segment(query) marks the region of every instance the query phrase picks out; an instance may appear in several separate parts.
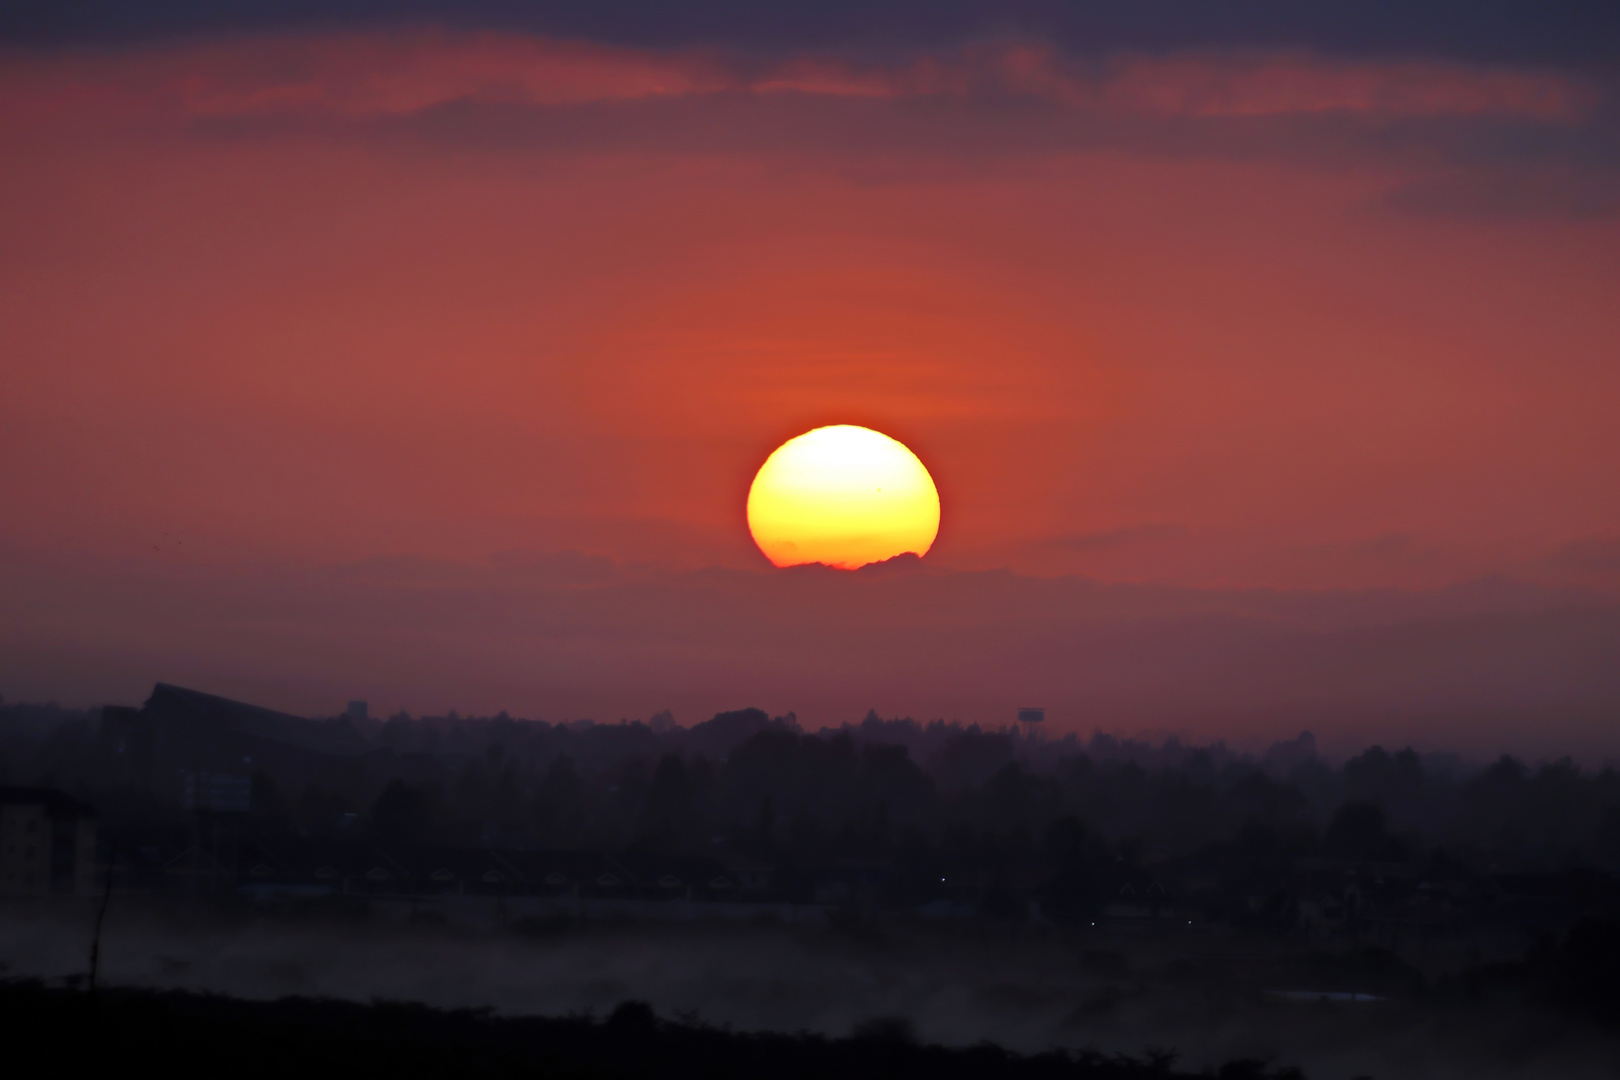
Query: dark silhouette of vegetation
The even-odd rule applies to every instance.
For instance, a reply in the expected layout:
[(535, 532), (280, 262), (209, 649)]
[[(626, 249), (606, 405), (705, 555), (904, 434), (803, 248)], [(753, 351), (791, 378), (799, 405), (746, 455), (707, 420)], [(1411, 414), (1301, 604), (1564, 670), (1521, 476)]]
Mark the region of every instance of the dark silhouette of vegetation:
[(1407, 856), (1405, 847), (1389, 835), (1384, 812), (1377, 804), (1354, 800), (1340, 807), (1327, 827), (1323, 840), (1323, 851), (1330, 856), (1359, 861), (1404, 862)]
[(371, 834), (383, 843), (417, 844), (428, 841), (440, 815), (438, 805), (440, 797), (436, 788), (428, 785), (411, 785), (396, 779), (390, 781), (372, 805), (370, 817)]
[[(810, 734), (793, 718), (743, 708), (684, 729), (663, 713), (652, 723), (546, 723), (509, 717), (395, 717), (343, 727), (340, 742), (363, 750), (294, 781), (265, 758), (252, 766), (252, 811), (241, 836), (245, 862), (279, 881), (333, 862), (323, 845), (378, 844), (398, 863), (382, 867), (398, 882), (410, 876), (406, 849), (593, 852), (643, 858), (653, 881), (671, 874), (680, 884), (655, 895), (681, 897), (727, 875), (741, 896), (737, 866), (769, 866), (751, 898), (937, 912), (1080, 925), (1122, 906), (1143, 917), (1163, 918), (1170, 909), (1263, 932), (1323, 924), (1353, 935), (1392, 918), (1494, 919), (1524, 932), (1566, 931), (1574, 916), (1612, 912), (1620, 863), (1620, 774), (1558, 760), (1533, 766), (1509, 757), (1472, 769), (1452, 756), (1373, 747), (1336, 767), (1320, 758), (1309, 733), (1248, 756), (1223, 746), (1071, 736), (877, 717)], [(152, 868), (172, 865), (191, 842), (190, 825), (98, 735), (98, 715), (46, 706), (0, 706), (0, 781), (56, 785), (101, 807), (106, 831)], [(1548, 903), (1535, 890), (1573, 888), (1572, 867), (1595, 873), (1603, 887)], [(292, 722), (330, 741), (340, 721), (262, 720)], [(616, 872), (624, 894), (647, 883)], [(504, 888), (520, 887), (509, 871), (493, 867)]]
[[(12, 1061), (46, 1063), (60, 1075), (107, 1075), (152, 1072), (175, 1078), (199, 1077), (384, 1076), (399, 1080), (421, 1077), (513, 1077), (672, 1078), (808, 1080), (925, 1076), (935, 1080), (1134, 1080), (1187, 1078), (1166, 1054), (1127, 1057), (1057, 1050), (1025, 1057), (990, 1044), (961, 1048), (918, 1045), (906, 1022), (880, 1018), (858, 1026), (851, 1037), (839, 1039), (806, 1034), (752, 1034), (660, 1019), (647, 1004), (628, 1000), (601, 1021), (586, 1016), (503, 1018), (484, 1010), (443, 1011), (408, 1003), (360, 1004), (304, 999), (257, 1002), (188, 993), (105, 989), (91, 1006), (83, 994), (27, 982), (0, 983), (0, 1036)], [(1274, 1070), (1260, 1062), (1234, 1062), (1215, 1074), (1225, 1080), (1303, 1080), (1297, 1069)]]

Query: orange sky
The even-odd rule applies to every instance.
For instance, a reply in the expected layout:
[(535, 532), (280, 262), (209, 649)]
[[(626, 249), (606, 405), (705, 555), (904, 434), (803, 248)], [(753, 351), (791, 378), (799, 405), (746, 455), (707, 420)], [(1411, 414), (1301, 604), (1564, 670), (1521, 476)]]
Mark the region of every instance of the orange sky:
[[(1328, 62), (1306, 54), (1125, 57), (1084, 70), (1041, 48), (1006, 45), (864, 67), (808, 56), (745, 69), (721, 53), (609, 49), (520, 36), (416, 33), (237, 39), (0, 61), (0, 321), (7, 341), (0, 362), (0, 550), (18, 571), (13, 612), (43, 576), (249, 577), (408, 556), (469, 566), (572, 550), (663, 573), (714, 567), (764, 571), (742, 521), (747, 484), (772, 447), (818, 424), (857, 423), (894, 435), (918, 453), (938, 482), (945, 517), (930, 565), (1208, 588), (1439, 588), (1495, 575), (1614, 594), (1620, 583), (1620, 304), (1620, 223), (1580, 202), (1592, 180), (1566, 159), (1524, 163), (1491, 149), (1529, 131), (1557, 136), (1600, 108), (1600, 89), (1561, 75), (1427, 63)], [(59, 646), (93, 638), (104, 657), (124, 649), (106, 610), (64, 621)], [(50, 679), (0, 669), (0, 692), (78, 698), (67, 661)], [(299, 683), (296, 651), (280, 646), (254, 678)], [(54, 649), (36, 623), (0, 612), (5, 639)], [(483, 693), (449, 667), (446, 695)]]

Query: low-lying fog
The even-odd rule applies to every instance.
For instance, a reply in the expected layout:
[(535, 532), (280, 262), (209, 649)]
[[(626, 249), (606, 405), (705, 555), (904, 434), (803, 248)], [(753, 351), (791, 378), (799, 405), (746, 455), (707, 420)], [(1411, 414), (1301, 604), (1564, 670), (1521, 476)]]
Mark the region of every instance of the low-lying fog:
[[(1620, 1046), (1589, 1027), (1506, 1000), (1465, 1005), (1394, 1001), (1365, 1004), (1291, 1003), (1188, 974), (1188, 958), (1242, 954), (1244, 945), (1192, 927), (1186, 939), (1136, 943), (1102, 934), (1087, 940), (1029, 930), (992, 934), (901, 927), (855, 933), (823, 925), (603, 925), (501, 934), (359, 922), (349, 925), (181, 913), (114, 905), (103, 934), (101, 978), (108, 985), (204, 990), (260, 999), (291, 995), (414, 1000), (438, 1006), (491, 1006), (503, 1013), (603, 1015), (625, 998), (646, 999), (661, 1016), (749, 1029), (808, 1030), (840, 1036), (873, 1016), (905, 1016), (924, 1041), (964, 1044), (987, 1039), (1024, 1052), (1065, 1045), (1139, 1054), (1145, 1047), (1175, 1049), (1184, 1065), (1200, 1068), (1242, 1056), (1302, 1066), (1311, 1080), (1584, 1077), (1620, 1076)], [(60, 979), (86, 971), (91, 911), (0, 910), (0, 976)]]

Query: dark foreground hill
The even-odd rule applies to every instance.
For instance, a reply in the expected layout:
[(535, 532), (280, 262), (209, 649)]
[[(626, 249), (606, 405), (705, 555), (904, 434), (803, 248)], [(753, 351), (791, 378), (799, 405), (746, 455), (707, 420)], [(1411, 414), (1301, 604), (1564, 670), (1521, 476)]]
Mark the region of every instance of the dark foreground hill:
[[(376, 1076), (399, 1080), (421, 1077), (705, 1078), (709, 1080), (802, 1080), (926, 1077), (930, 1080), (1146, 1080), (1193, 1076), (1175, 1069), (1169, 1055), (1150, 1054), (1139, 1059), (1057, 1051), (1025, 1057), (988, 1044), (965, 1048), (916, 1045), (903, 1021), (873, 1021), (843, 1040), (805, 1034), (744, 1034), (703, 1025), (659, 1020), (645, 1003), (625, 1002), (603, 1021), (586, 1016), (502, 1018), (485, 1011), (444, 1011), (407, 1003), (358, 1004), (298, 997), (262, 1003), (196, 993), (113, 990), (90, 994), (21, 981), (0, 984), (0, 1041), (12, 1061), (32, 1060), (56, 1075), (107, 1076), (146, 1073), (170, 1078)], [(1261, 1062), (1233, 1062), (1214, 1074), (1222, 1080), (1304, 1080), (1296, 1070), (1273, 1071)]]

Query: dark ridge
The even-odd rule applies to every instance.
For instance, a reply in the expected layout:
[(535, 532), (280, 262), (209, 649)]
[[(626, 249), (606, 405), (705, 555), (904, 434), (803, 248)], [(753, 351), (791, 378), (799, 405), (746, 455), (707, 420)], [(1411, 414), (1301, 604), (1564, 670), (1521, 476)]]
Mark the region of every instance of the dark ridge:
[(905, 552), (887, 559), (867, 564), (859, 568), (856, 572), (861, 574), (876, 575), (899, 572), (907, 572), (923, 568), (922, 556), (913, 552)]
[(850, 573), (875, 576), (887, 573), (909, 571), (923, 568), (922, 558), (914, 552), (905, 552), (887, 559), (865, 564), (852, 570), (847, 570), (820, 562), (798, 564), (782, 568), (785, 572), (809, 575), (814, 574), (845, 574)]
[[(1138, 1058), (1058, 1051), (1023, 1057), (988, 1043), (964, 1049), (917, 1045), (890, 1021), (863, 1025), (851, 1038), (833, 1039), (807, 1034), (750, 1034), (659, 1019), (644, 1002), (624, 1002), (601, 1022), (588, 1016), (501, 1018), (486, 1010), (436, 1010), (420, 1004), (379, 1002), (371, 1005), (297, 998), (257, 1002), (191, 993), (114, 990), (91, 995), (29, 982), (0, 983), (0, 1036), (12, 1061), (51, 1062), (53, 1074), (87, 1076), (152, 1072), (167, 1078), (387, 1077), (396, 1080), (424, 1077), (702, 1077), (708, 1080), (809, 1080), (925, 1076), (933, 1080), (993, 1080), (1004, 1077), (1037, 1080), (1173, 1080), (1194, 1075), (1174, 1070), (1172, 1055), (1152, 1051)], [(1234, 1062), (1217, 1073), (1226, 1080), (1304, 1080), (1296, 1069), (1272, 1070), (1259, 1062)]]

